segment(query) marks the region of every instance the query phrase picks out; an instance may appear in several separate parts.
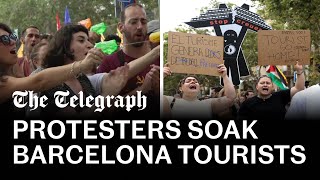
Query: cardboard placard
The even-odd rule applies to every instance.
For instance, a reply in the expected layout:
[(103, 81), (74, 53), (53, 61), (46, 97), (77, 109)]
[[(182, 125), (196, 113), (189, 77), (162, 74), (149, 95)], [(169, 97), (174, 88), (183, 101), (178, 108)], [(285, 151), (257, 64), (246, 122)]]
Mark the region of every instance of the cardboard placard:
[(220, 76), (217, 66), (220, 64), (223, 64), (223, 53), (224, 55), (223, 46), (224, 46), (223, 37), (217, 36), (202, 35), (177, 32), (168, 32), (168, 61), (171, 71), (175, 73), (200, 74), (216, 76)]
[(258, 65), (292, 65), (296, 64), (296, 61), (299, 61), (299, 64), (308, 65), (310, 64), (310, 55), (311, 45), (310, 30), (259, 30), (258, 33)]

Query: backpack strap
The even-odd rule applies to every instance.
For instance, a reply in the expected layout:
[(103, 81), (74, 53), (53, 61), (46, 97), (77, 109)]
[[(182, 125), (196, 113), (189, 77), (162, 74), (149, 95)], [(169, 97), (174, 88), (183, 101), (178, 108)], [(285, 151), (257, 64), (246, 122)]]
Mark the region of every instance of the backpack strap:
[(172, 109), (174, 104), (176, 100), (176, 98), (173, 98), (172, 103), (171, 101), (170, 108)]
[(123, 51), (124, 50), (121, 50), (117, 52), (117, 54), (120, 64), (120, 66), (124, 66), (125, 62), (125, 55)]

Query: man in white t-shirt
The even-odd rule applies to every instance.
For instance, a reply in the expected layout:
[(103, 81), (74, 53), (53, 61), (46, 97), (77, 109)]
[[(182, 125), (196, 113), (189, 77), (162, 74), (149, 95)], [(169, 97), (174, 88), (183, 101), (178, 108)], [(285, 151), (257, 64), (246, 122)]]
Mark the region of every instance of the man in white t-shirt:
[(306, 120), (304, 119), (311, 120), (320, 120), (320, 83), (312, 86), (302, 91), (301, 91), (294, 95), (291, 101), (290, 106), (286, 114), (285, 119), (290, 120)]
[[(286, 114), (285, 119), (290, 120), (320, 120), (320, 83), (317, 84), (312, 86), (302, 91), (301, 91), (294, 95), (291, 101), (290, 106)], [(320, 72), (320, 63), (317, 67), (319, 72)]]

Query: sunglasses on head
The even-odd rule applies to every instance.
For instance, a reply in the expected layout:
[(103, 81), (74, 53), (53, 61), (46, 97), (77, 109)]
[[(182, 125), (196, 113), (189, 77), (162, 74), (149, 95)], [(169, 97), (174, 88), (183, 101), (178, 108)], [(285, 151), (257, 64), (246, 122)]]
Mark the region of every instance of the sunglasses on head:
[(0, 42), (1, 42), (5, 45), (7, 46), (10, 45), (11, 40), (17, 41), (17, 36), (16, 35), (12, 33), (13, 34), (7, 35), (1, 35), (0, 38)]

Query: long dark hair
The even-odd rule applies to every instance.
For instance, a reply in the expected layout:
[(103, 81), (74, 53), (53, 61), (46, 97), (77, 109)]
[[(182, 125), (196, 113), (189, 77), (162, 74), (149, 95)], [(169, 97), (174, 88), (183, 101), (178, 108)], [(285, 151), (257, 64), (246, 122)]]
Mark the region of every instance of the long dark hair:
[(9, 33), (10, 35), (12, 32), (12, 31), (9, 26), (3, 23), (0, 23), (0, 29), (2, 29)]
[[(12, 31), (9, 26), (3, 23), (0, 23), (0, 29), (1, 29), (9, 33), (10, 34), (12, 34)], [(3, 77), (5, 75), (6, 75), (5, 69), (0, 65), (0, 82), (6, 81), (5, 80)]]
[(72, 35), (78, 32), (83, 32), (87, 34), (88, 36), (88, 31), (85, 26), (79, 25), (74, 25), (70, 24), (63, 27), (55, 33), (54, 37), (53, 37), (49, 43), (47, 52), (43, 60), (43, 67), (47, 68), (61, 66), (65, 64), (67, 58), (74, 60), (74, 56), (72, 50), (71, 52), (70, 47), (72, 39)]

